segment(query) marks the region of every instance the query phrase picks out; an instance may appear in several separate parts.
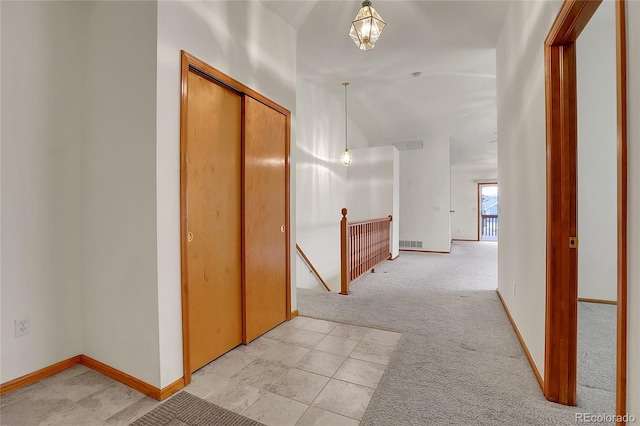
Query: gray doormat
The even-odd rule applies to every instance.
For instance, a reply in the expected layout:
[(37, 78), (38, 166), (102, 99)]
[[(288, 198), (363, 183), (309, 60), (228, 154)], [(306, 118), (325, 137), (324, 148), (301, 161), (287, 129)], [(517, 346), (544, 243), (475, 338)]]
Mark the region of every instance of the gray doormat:
[(189, 426), (265, 426), (258, 422), (216, 405), (183, 391), (175, 395), (151, 411), (135, 421), (130, 426), (188, 425)]

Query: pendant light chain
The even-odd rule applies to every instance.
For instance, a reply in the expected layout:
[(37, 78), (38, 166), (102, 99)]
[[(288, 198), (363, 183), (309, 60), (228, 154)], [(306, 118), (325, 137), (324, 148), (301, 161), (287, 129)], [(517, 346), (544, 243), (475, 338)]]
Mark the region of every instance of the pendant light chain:
[(347, 81), (346, 83), (342, 83), (344, 84), (345, 92), (345, 150), (348, 149), (348, 128), (347, 124), (348, 120), (347, 111), (347, 87), (349, 84)]
[(347, 82), (342, 83), (344, 87), (345, 105), (345, 149), (340, 158), (340, 160), (344, 166), (349, 166), (352, 162), (353, 158), (350, 153), (348, 147), (348, 116), (347, 112), (348, 108), (347, 97), (347, 86), (350, 84)]

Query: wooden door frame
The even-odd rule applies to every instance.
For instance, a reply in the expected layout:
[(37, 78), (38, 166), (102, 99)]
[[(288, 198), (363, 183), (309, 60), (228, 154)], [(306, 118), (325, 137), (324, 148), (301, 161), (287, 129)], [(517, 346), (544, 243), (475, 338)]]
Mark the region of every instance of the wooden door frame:
[[(576, 236), (577, 225), (576, 182), (577, 114), (576, 64), (575, 42), (602, 0), (566, 0), (545, 41), (547, 141), (547, 244), (546, 305), (544, 394), (548, 400), (567, 405), (576, 405), (577, 361), (577, 255), (575, 249), (569, 248), (569, 237)], [(627, 117), (625, 0), (616, 0), (617, 110), (617, 175), (618, 207), (617, 284), (618, 288), (617, 313), (617, 337), (616, 412), (620, 415), (626, 414), (627, 320)]]
[(493, 185), (497, 186), (499, 182), (495, 181), (495, 182), (488, 181), (486, 182), (477, 182), (477, 213), (476, 217), (477, 221), (477, 241), (481, 241), (481, 215), (482, 217), (481, 210), (481, 186), (486, 185)]
[[(183, 370), (185, 387), (191, 382), (191, 375), (189, 329), (189, 315), (187, 277), (187, 260), (186, 256), (187, 234), (186, 166), (187, 116), (188, 94), (188, 74), (192, 71), (215, 83), (226, 87), (242, 95), (243, 114), (242, 137), (244, 139), (244, 96), (249, 96), (286, 116), (285, 165), (285, 228), (286, 250), (286, 291), (285, 316), (288, 321), (292, 318), (291, 307), (290, 236), (290, 141), (291, 115), (290, 111), (183, 50), (181, 50), (181, 95), (180, 104), (181, 108), (180, 123), (180, 232), (181, 275), (182, 323), (183, 345)], [(245, 316), (245, 299), (244, 264), (242, 268), (243, 314), (243, 323)], [(244, 211), (241, 218), (242, 228), (242, 259), (244, 259)], [(242, 187), (244, 187), (244, 169), (242, 169)], [(244, 140), (241, 149), (241, 156), (244, 156)], [(242, 199), (242, 209), (244, 210), (244, 193)]]

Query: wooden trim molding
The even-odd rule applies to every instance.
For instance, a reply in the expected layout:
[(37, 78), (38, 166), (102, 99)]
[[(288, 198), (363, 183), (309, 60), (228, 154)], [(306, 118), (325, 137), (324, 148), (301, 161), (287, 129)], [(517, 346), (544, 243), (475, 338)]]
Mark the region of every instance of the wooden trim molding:
[(296, 309), (297, 310), (293, 310), (290, 315), (290, 319), (292, 319), (298, 316), (299, 314), (298, 310)]
[(569, 238), (577, 235), (577, 197), (576, 193), (577, 169), (577, 102), (575, 41), (599, 5), (601, 1), (566, 0), (550, 31), (545, 43), (547, 147), (547, 231), (546, 300), (544, 394), (548, 400), (567, 405), (576, 405), (577, 380), (577, 249), (569, 247)]
[(508, 308), (499, 290), (496, 291), (504, 309), (507, 316), (514, 330), (524, 352), (531, 366), (533, 372), (540, 386), (541, 390), (545, 389), (543, 379), (523, 338), (515, 322), (512, 317)]
[(158, 400), (160, 399), (160, 390), (157, 388), (145, 382), (119, 370), (105, 364), (90, 357), (85, 355), (81, 355), (82, 359), (82, 364), (104, 375), (122, 383), (146, 395)]
[(81, 364), (82, 364), (102, 374), (128, 386), (146, 395), (159, 401), (163, 399), (163, 393), (165, 398), (185, 386), (183, 377), (168, 387), (162, 390), (128, 374), (114, 368), (85, 355), (81, 355), (82, 360)]
[(406, 252), (411, 252), (426, 253), (445, 254), (450, 254), (450, 252), (443, 251), (423, 250), (403, 249), (399, 249), (399, 251)]
[(599, 299), (583, 298), (578, 297), (578, 302), (597, 303), (602, 304), (617, 305), (617, 301)]
[(202, 72), (208, 77), (212, 78), (235, 91), (249, 96), (262, 103), (279, 112), (285, 116), (290, 117), (291, 113), (290, 111), (245, 85), (218, 70), (187, 52), (183, 50), (181, 52), (183, 64), (184, 64), (185, 60), (189, 68)]
[(41, 380), (65, 370), (81, 363), (82, 355), (78, 355), (62, 361), (28, 374), (2, 384), (0, 384), (0, 395), (3, 395)]
[(186, 386), (184, 378), (180, 378), (165, 388), (160, 389), (132, 376), (85, 355), (78, 355), (73, 357), (0, 385), (0, 396), (34, 383), (75, 366), (81, 364), (130, 387), (148, 396), (160, 401), (165, 399)]
[(187, 151), (186, 142), (188, 138), (187, 131), (188, 109), (188, 83), (190, 62), (188, 57), (183, 50), (181, 53), (181, 87), (180, 110), (180, 248), (181, 270), (181, 294), (182, 328), (183, 360), (183, 374), (185, 386), (191, 383), (190, 344), (189, 298), (188, 286), (187, 237), (187, 204), (186, 200), (187, 186), (186, 176), (187, 164)]
[[(568, 405), (576, 405), (577, 348), (577, 256), (574, 249), (569, 248), (568, 238), (576, 235), (577, 210), (576, 197), (576, 161), (577, 125), (575, 42), (600, 4), (602, 0), (565, 0), (545, 42), (547, 135), (547, 246), (545, 362), (544, 395), (548, 400)], [(625, 10), (625, 0), (616, 0), (616, 34), (618, 159), (617, 163), (618, 255), (616, 410), (619, 415), (626, 414), (627, 317), (627, 113), (626, 17)]]
[(184, 378), (180, 378), (165, 388), (160, 389), (141, 380), (85, 355), (80, 355), (81, 359), (81, 364), (86, 366), (102, 374), (128, 386), (154, 399), (161, 401), (168, 397), (179, 390), (185, 387), (185, 382)]
[[(285, 145), (285, 196), (286, 250), (286, 320), (291, 320), (291, 257), (291, 224), (290, 211), (291, 207), (290, 202), (290, 185), (291, 175), (290, 170), (291, 162), (290, 158), (291, 144), (291, 112), (274, 103), (279, 108), (278, 110), (286, 116)], [(256, 93), (259, 97), (254, 99), (267, 99)]]
[(627, 103), (627, 59), (626, 4), (625, 0), (617, 0), (615, 4), (616, 24), (617, 99), (617, 155), (617, 180), (618, 186), (617, 190), (618, 198), (617, 210), (618, 216), (617, 243), (618, 241), (617, 256), (618, 263), (617, 268), (618, 279), (617, 300), (617, 344), (616, 375), (616, 414), (623, 417), (627, 412), (627, 322), (628, 256), (627, 252), (628, 242), (628, 186), (627, 182), (628, 176), (628, 132), (627, 122), (628, 118)]
[(159, 394), (160, 396), (159, 401), (162, 401), (174, 394), (185, 387), (185, 383), (184, 378), (179, 378), (179, 379), (167, 386), (161, 389)]
[(242, 338), (242, 343), (247, 345), (247, 325), (245, 320), (247, 317), (247, 287), (246, 270), (244, 262), (246, 258), (246, 237), (245, 233), (246, 227), (246, 185), (245, 181), (246, 171), (246, 149), (246, 133), (244, 124), (246, 121), (246, 112), (247, 96), (241, 96), (241, 138), (240, 155), (241, 159), (240, 163), (241, 173), (240, 171), (241, 179), (241, 229), (241, 292)]
[(563, 5), (551, 29), (545, 42), (546, 45), (554, 45), (573, 44), (587, 24), (603, 0), (565, 0)]
[(296, 247), (297, 251), (301, 256), (305, 262), (309, 267), (320, 282), (328, 292), (332, 291), (330, 289), (319, 273), (314, 266), (300, 247), (296, 242)]

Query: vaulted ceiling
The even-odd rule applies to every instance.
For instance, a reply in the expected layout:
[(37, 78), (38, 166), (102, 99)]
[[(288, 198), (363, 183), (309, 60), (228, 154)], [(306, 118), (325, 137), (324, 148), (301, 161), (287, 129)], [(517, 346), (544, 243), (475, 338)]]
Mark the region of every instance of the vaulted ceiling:
[(495, 48), (510, 1), (429, 1), (375, 0), (372, 4), (387, 24), (375, 48), (368, 52), (360, 51), (348, 35), (351, 21), (361, 6), (361, 1), (334, 1), (300, 0), (278, 1), (262, 0), (268, 7), (298, 30), (298, 76), (318, 85), (342, 99), (343, 93), (342, 81), (349, 81), (349, 114), (373, 146), (405, 141), (428, 140), (431, 135), (445, 134), (451, 136), (451, 165), (487, 174), (497, 169), (496, 116), (496, 81)]

